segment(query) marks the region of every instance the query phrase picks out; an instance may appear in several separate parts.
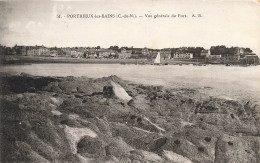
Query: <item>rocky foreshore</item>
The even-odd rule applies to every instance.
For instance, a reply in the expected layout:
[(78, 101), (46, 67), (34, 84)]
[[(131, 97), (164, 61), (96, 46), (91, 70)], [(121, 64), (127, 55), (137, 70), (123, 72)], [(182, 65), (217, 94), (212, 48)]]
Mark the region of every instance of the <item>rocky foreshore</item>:
[(1, 132), (1, 152), (2, 162), (111, 162), (127, 162), (131, 163), (146, 162), (213, 162), (220, 163), (232, 162), (255, 163), (260, 162), (260, 106), (249, 101), (245, 103), (238, 101), (211, 97), (204, 99), (197, 98), (199, 92), (189, 89), (166, 89), (162, 87), (131, 84), (115, 76), (93, 79), (82, 77), (38, 77), (25, 74), (17, 75), (1, 74)]

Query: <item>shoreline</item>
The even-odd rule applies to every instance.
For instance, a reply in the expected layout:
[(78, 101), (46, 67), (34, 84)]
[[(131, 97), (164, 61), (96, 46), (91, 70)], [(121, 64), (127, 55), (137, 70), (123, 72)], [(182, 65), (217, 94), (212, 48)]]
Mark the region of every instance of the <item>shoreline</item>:
[[(86, 64), (131, 64), (146, 65), (144, 64), (152, 65), (154, 60), (155, 59), (130, 59), (132, 58), (126, 59), (118, 59), (98, 58), (79, 58), (59, 57), (47, 57), (31, 56), (33, 57), (27, 56), (6, 56), (6, 58), (2, 60), (2, 64), (6, 65), (23, 64), (44, 63), (69, 63), (74, 64), (75, 63)], [(203, 60), (205, 59), (200, 59), (198, 62), (197, 59), (165, 59), (161, 59), (162, 65), (174, 65), (183, 64), (183, 65), (187, 64), (191, 64), (201, 66), (208, 64), (217, 65), (226, 65), (222, 63), (207, 63)], [(242, 66), (244, 65), (238, 64), (231, 64), (234, 65)]]
[[(1, 60), (1, 64), (4, 65), (25, 65), (41, 63), (42, 64), (54, 63), (81, 64), (120, 64), (125, 65), (129, 64), (142, 65), (154, 65), (153, 61), (155, 60), (153, 59), (123, 59), (93, 58), (79, 58), (59, 57), (47, 57), (31, 56), (33, 57), (27, 56), (7, 56), (6, 58)], [(187, 65), (191, 64), (195, 66), (217, 65), (230, 66), (238, 66), (243, 67), (254, 66), (258, 66), (256, 65), (247, 65), (236, 63), (225, 64), (223, 63), (205, 62), (203, 58), (198, 61), (195, 59), (164, 59), (161, 60), (161, 65)]]

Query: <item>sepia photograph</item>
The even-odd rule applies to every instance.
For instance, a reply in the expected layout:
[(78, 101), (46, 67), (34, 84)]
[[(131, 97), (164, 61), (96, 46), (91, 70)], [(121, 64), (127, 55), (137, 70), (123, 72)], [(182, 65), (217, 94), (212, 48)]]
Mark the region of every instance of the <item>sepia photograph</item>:
[(86, 0), (74, 1), (64, 0), (52, 1), (36, 0), (32, 1), (0, 0), (0, 162), (7, 163), (150, 163), (260, 163), (260, 68), (259, 64), (260, 48), (260, 0), (255, 0), (106, 0)]

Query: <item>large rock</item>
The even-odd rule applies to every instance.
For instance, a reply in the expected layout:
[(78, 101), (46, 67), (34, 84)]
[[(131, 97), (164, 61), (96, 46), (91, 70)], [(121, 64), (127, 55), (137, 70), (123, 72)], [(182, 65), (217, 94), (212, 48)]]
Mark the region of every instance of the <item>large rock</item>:
[(192, 161), (187, 158), (186, 158), (171, 151), (168, 151), (164, 150), (163, 153), (163, 157), (167, 160), (171, 162), (180, 163), (192, 163)]
[(106, 118), (107, 117), (100, 118), (96, 117), (96, 121), (94, 122), (96, 122), (96, 126), (99, 128), (100, 132), (101, 132), (105, 135), (110, 137), (111, 135), (112, 137), (112, 134), (110, 126)]
[(150, 152), (146, 151), (142, 151), (143, 156), (144, 154), (144, 159), (148, 161), (149, 162), (163, 162), (163, 161), (162, 157), (157, 154)]
[(206, 148), (202, 146), (198, 146), (195, 144), (189, 141), (184, 137), (180, 136), (175, 136), (173, 137), (168, 137), (166, 143), (158, 149), (157, 149), (162, 155), (163, 153), (163, 151), (161, 150), (171, 151), (177, 154), (187, 158), (192, 161), (195, 162), (214, 162), (214, 158), (211, 158), (208, 153)]
[(120, 137), (115, 137), (113, 142), (109, 144), (109, 145), (105, 147), (106, 151), (106, 155), (112, 155), (116, 157), (120, 157), (125, 154), (129, 153), (129, 152), (134, 149), (133, 148), (124, 142), (122, 138)]
[(128, 102), (133, 98), (131, 97), (130, 97), (123, 87), (120, 85), (112, 81), (111, 80), (111, 84), (113, 88), (113, 91), (116, 97), (126, 102)]
[(224, 135), (218, 139), (216, 146), (216, 155), (215, 162), (219, 162), (231, 163), (235, 162), (252, 163), (256, 163), (260, 161), (259, 159), (260, 153), (259, 147), (260, 143), (260, 138), (258, 137), (237, 137), (226, 135)]
[(69, 142), (72, 153), (76, 154), (77, 152), (77, 144), (83, 137), (88, 136), (94, 138), (98, 137), (97, 136), (97, 134), (95, 132), (88, 128), (72, 128), (68, 126), (64, 125), (64, 127), (63, 125), (64, 131)]
[(88, 136), (84, 136), (77, 144), (77, 153), (79, 153), (84, 156), (93, 157), (102, 157), (106, 155), (105, 149), (104, 146), (105, 146), (103, 142), (97, 138), (95, 138)]

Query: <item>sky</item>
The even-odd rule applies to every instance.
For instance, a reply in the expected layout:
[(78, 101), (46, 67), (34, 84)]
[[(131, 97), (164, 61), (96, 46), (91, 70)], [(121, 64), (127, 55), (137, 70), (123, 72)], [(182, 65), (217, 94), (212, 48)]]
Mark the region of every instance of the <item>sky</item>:
[[(30, 2), (22, 1), (0, 1), (0, 44), (7, 46), (22, 45), (43, 45), (49, 47), (55, 46), (59, 47), (86, 46), (95, 46), (108, 47), (112, 45), (123, 46), (158, 48), (169, 48), (187, 46), (199, 46), (207, 49), (211, 46), (224, 45), (229, 47), (233, 46), (246, 47), (252, 48), (255, 53), (260, 54), (260, 1), (247, 0), (243, 1), (199, 0), (190, 0), (186, 1), (168, 0), (123, 0), (119, 1), (113, 0), (90, 0), (77, 2), (63, 1), (34, 1)], [(86, 18), (82, 19), (78, 18), (67, 18), (67, 14), (135, 14), (139, 18), (91, 18)], [(145, 14), (155, 15), (158, 14), (178, 15), (179, 14), (189, 16), (186, 18), (146, 18)], [(202, 17), (191, 18), (192, 14), (197, 15), (201, 13)], [(57, 18), (57, 14), (61, 14), (62, 18)]]

